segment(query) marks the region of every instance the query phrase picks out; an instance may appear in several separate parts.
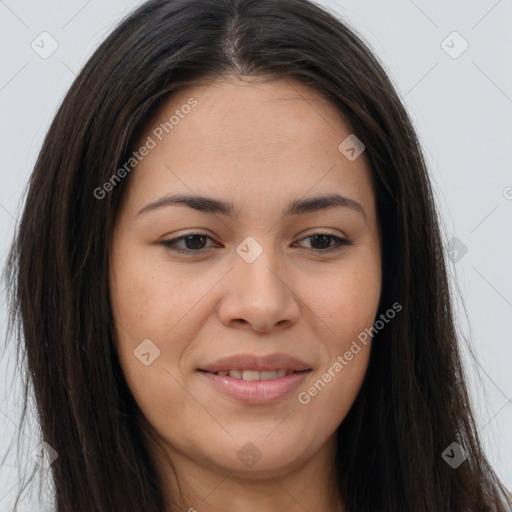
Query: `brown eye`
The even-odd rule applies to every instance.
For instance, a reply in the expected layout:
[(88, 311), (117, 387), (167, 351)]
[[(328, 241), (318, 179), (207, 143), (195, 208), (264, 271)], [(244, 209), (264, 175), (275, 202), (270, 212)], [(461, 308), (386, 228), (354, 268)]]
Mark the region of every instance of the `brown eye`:
[[(210, 247), (205, 247), (206, 242), (208, 239), (212, 240), (212, 238), (206, 235), (197, 233), (194, 233), (169, 240), (162, 240), (161, 244), (165, 247), (176, 252), (193, 254), (192, 253), (200, 254), (207, 251)], [(179, 243), (185, 244), (180, 246)]]
[[(301, 240), (310, 240), (311, 245), (310, 249), (314, 252), (319, 253), (326, 253), (338, 250), (342, 248), (342, 246), (351, 245), (352, 241), (332, 235), (324, 233), (319, 233), (317, 234), (311, 235), (304, 238)], [(330, 242), (334, 241), (334, 243)]]
[[(212, 248), (206, 246), (208, 239), (213, 240), (210, 236), (198, 233), (194, 233), (169, 240), (162, 240), (160, 243), (166, 248), (175, 252), (187, 254), (202, 254)], [(352, 245), (352, 241), (334, 235), (323, 233), (318, 233), (304, 238), (301, 240), (309, 240), (311, 247), (309, 247), (310, 251), (320, 254), (323, 254), (339, 250), (344, 246)]]

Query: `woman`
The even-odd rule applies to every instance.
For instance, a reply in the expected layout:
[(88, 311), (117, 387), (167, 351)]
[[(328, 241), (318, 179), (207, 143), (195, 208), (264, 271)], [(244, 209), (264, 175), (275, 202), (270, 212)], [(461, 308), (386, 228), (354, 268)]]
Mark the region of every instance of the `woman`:
[(306, 0), (158, 0), (145, 3), (119, 25), (88, 61), (66, 96), (50, 128), (34, 170), (24, 212), (9, 260), (14, 312), (25, 347), (44, 439), (48, 443), (58, 511), (176, 511), (180, 510), (479, 511), (504, 510), (512, 501), (486, 461), (476, 431), (460, 362), (438, 219), (424, 159), (410, 120), (385, 72), (367, 47), (344, 23)]

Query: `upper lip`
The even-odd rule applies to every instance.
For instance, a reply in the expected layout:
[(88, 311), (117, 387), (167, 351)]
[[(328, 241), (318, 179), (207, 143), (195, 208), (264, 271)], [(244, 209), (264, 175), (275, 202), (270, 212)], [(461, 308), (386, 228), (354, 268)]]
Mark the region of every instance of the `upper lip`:
[(309, 365), (300, 359), (284, 353), (278, 353), (261, 355), (246, 353), (232, 355), (219, 359), (211, 363), (204, 365), (198, 369), (201, 370), (214, 373), (219, 371), (232, 370), (243, 370), (266, 371), (270, 371), (278, 369), (285, 369), (289, 371), (301, 371), (311, 369)]

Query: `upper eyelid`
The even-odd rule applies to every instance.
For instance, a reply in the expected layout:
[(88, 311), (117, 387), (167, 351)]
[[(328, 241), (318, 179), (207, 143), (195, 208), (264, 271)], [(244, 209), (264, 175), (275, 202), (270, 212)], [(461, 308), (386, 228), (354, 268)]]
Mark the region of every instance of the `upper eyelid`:
[[(297, 237), (295, 237), (295, 240), (300, 240), (314, 236), (319, 235), (325, 235), (339, 238), (344, 239), (349, 239), (349, 237), (344, 234), (339, 234), (331, 233), (326, 229), (318, 228), (318, 230), (313, 232), (300, 235)], [(165, 238), (161, 240), (164, 242), (169, 242), (174, 241), (181, 240), (190, 236), (203, 236), (215, 240), (215, 237), (209, 234), (201, 232), (189, 232), (191, 233), (186, 233), (177, 237), (167, 239)]]

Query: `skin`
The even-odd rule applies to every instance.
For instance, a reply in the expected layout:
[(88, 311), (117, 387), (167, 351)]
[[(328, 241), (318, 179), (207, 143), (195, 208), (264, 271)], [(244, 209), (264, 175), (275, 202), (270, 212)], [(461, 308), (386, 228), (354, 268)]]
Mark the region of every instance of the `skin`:
[[(334, 106), (310, 88), (288, 80), (260, 81), (228, 77), (185, 89), (168, 100), (149, 123), (140, 143), (193, 96), (199, 103), (160, 142), (149, 152), (131, 173), (114, 232), (110, 266), (110, 288), (119, 357), (129, 387), (142, 412), (141, 422), (162, 486), (176, 502), (180, 496), (180, 510), (220, 512), (245, 510), (249, 512), (323, 510), (334, 512), (343, 509), (332, 482), (337, 429), (357, 396), (367, 370), (370, 342), (307, 404), (299, 403), (298, 394), (309, 389), (350, 347), (357, 335), (374, 324), (381, 292), (381, 242), (369, 164), (365, 154), (350, 162), (337, 147), (353, 131)], [(284, 352), (305, 360), (312, 369), (302, 386), (277, 403), (250, 406), (225, 396), (214, 390), (197, 370), (201, 365), (242, 351), (260, 354)], [(164, 206), (138, 213), (143, 207), (173, 192), (209, 196), (233, 203), (240, 211), (238, 217), (201, 212), (184, 205)], [(301, 215), (282, 217), (282, 210), (291, 201), (335, 192), (360, 202), (366, 216), (346, 207), (333, 207)], [(256, 240), (264, 252), (249, 264), (235, 250), (248, 235)], [(133, 353), (145, 338), (160, 349), (160, 355), (147, 367)], [(312, 249), (324, 249), (337, 241), (307, 238), (320, 233), (351, 239), (354, 244), (329, 253), (315, 254)], [(190, 250), (191, 256), (174, 252), (159, 242), (187, 235), (194, 231), (212, 238), (177, 242), (179, 248)], [(251, 468), (241, 463), (236, 453), (250, 441), (262, 456)], [(205, 254), (195, 255), (191, 251), (209, 247)]]

